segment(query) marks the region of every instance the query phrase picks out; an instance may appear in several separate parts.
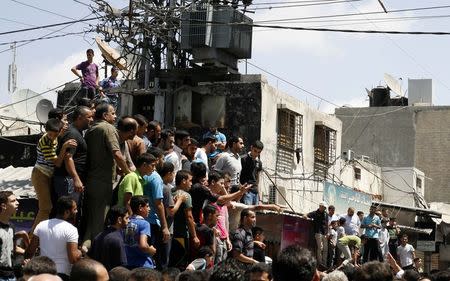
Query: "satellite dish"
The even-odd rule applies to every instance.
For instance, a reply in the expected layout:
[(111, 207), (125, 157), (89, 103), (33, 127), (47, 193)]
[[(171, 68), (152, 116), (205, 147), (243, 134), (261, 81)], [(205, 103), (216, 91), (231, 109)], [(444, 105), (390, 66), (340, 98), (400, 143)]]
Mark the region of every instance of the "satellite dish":
[(386, 73), (384, 75), (384, 79), (387, 85), (392, 91), (398, 95), (403, 96), (404, 96), (405, 93), (403, 91), (400, 84), (397, 79), (390, 75)]
[(371, 92), (369, 89), (365, 88), (366, 91), (368, 96), (371, 97), (373, 96), (372, 90)]
[(38, 120), (42, 123), (46, 123), (48, 119), (48, 114), (53, 108), (53, 104), (50, 100), (46, 99), (41, 99), (38, 103), (36, 107), (36, 116)]
[(95, 38), (95, 39), (98, 46), (102, 54), (108, 62), (122, 70), (127, 70), (126, 64), (127, 64), (126, 60), (113, 48), (108, 45), (108, 44), (98, 37)]
[(7, 107), (0, 109), (0, 123), (9, 128), (10, 127), (17, 121), (13, 120), (17, 118), (17, 114), (13, 108), (11, 107), (13, 106), (8, 106), (10, 107)]
[(39, 120), (37, 119), (36, 112), (37, 105), (42, 98), (39, 94), (29, 89), (21, 89), (14, 92), (12, 96), (13, 107), (16, 113), (18, 118), (26, 120), (34, 121), (38, 122)]

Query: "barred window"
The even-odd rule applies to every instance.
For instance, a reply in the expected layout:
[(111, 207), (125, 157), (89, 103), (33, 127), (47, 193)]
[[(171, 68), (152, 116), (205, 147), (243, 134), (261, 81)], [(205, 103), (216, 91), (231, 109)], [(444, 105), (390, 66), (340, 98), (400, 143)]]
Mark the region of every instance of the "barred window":
[(278, 130), (277, 139), (277, 147), (276, 168), (277, 172), (282, 172), (290, 174), (294, 171), (295, 161), (299, 163), (301, 155), (302, 145), (302, 115), (288, 109), (279, 107), (277, 111), (277, 126)]
[(314, 138), (314, 173), (316, 178), (320, 178), (325, 179), (327, 175), (328, 169), (334, 162), (336, 158), (336, 131), (324, 125), (320, 122), (315, 125)]

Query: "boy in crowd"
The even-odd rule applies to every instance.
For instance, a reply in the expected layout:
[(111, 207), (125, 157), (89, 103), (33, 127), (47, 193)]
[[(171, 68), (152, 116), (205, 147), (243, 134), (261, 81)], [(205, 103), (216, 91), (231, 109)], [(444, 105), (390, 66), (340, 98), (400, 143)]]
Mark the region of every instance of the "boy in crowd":
[(128, 210), (124, 207), (118, 206), (113, 206), (108, 212), (105, 224), (108, 227), (94, 239), (92, 246), (88, 254), (90, 257), (102, 263), (108, 271), (118, 266), (127, 266), (127, 259), (125, 251), (125, 246), (123, 240), (123, 235), (122, 230), (127, 228), (129, 220)]
[(265, 241), (264, 230), (261, 228), (256, 226), (252, 228), (252, 232), (254, 243), (254, 248), (253, 257), (256, 261), (264, 263), (265, 261), (265, 248), (264, 239)]
[(141, 195), (131, 197), (130, 206), (133, 213), (126, 228), (125, 238), (127, 261), (127, 267), (130, 269), (140, 267), (154, 268), (154, 263), (151, 257), (156, 254), (156, 249), (151, 245), (149, 245), (147, 241), (151, 236), (150, 225), (145, 219), (149, 214), (150, 208), (148, 198)]
[(167, 242), (162, 244), (162, 251), (165, 251), (165, 254), (161, 254), (160, 257), (161, 266), (164, 270), (168, 267), (171, 245), (173, 233), (173, 223), (174, 217), (181, 205), (181, 204), (185, 202), (187, 198), (186, 196), (178, 196), (175, 201), (172, 195), (172, 187), (171, 183), (173, 182), (175, 177), (174, 166), (171, 162), (164, 162), (161, 167), (158, 168), (158, 173), (161, 177), (163, 181), (163, 203), (165, 210), (166, 220), (169, 231), (171, 238)]
[(144, 191), (143, 187), (145, 183), (143, 176), (150, 175), (155, 169), (156, 159), (152, 154), (145, 153), (137, 157), (136, 165), (137, 167), (136, 171), (130, 173), (126, 175), (122, 181), (119, 186), (118, 195), (118, 206), (124, 206), (128, 209), (130, 214), (132, 213), (130, 206), (130, 200), (132, 196), (139, 195), (143, 195)]
[(18, 208), (19, 203), (12, 191), (0, 191), (0, 238), (1, 236), (0, 252), (2, 253), (0, 257), (0, 262), (2, 269), (0, 272), (0, 280), (11, 280), (15, 279), (12, 264), (13, 258), (15, 253), (16, 245), (14, 236), (15, 232), (14, 228), (10, 221), (11, 217), (15, 214)]
[(216, 243), (215, 234), (216, 230), (215, 228), (217, 224), (219, 213), (215, 205), (208, 204), (202, 209), (203, 215), (203, 224), (196, 224), (196, 232), (199, 238), (200, 242), (200, 247), (204, 246), (212, 248), (213, 253), (214, 257), (216, 250)]
[(200, 241), (196, 233), (194, 220), (192, 214), (192, 201), (191, 196), (188, 192), (192, 185), (192, 176), (190, 172), (182, 170), (177, 172), (175, 180), (176, 186), (172, 194), (176, 198), (186, 197), (186, 200), (181, 205), (178, 211), (174, 216), (174, 229), (172, 245), (173, 247), (176, 240), (184, 253), (175, 253), (172, 251), (178, 258), (171, 254), (171, 258), (170, 259), (172, 264), (183, 267), (187, 266), (187, 260), (190, 247), (189, 239), (190, 241), (191, 239), (193, 248), (198, 248)]
[(58, 141), (57, 139), (60, 134), (64, 124), (59, 120), (55, 118), (48, 120), (45, 125), (46, 132), (40, 139), (37, 145), (37, 160), (32, 172), (31, 179), (32, 185), (34, 186), (38, 202), (39, 210), (31, 230), (31, 234), (39, 222), (49, 218), (50, 213), (52, 208), (50, 188), (55, 165), (59, 167), (63, 162), (66, 155), (66, 149), (78, 146), (75, 140), (71, 139), (65, 142), (62, 146), (59, 154), (56, 154), (56, 150), (58, 145)]

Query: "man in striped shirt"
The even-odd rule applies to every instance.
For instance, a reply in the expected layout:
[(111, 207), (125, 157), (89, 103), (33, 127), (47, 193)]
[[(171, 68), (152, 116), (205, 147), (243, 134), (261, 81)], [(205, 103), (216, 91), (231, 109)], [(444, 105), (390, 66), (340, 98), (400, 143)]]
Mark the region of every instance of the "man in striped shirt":
[(42, 221), (48, 219), (52, 207), (50, 191), (52, 177), (55, 166), (59, 167), (63, 163), (67, 148), (77, 147), (76, 141), (72, 139), (69, 140), (64, 143), (58, 155), (56, 154), (56, 150), (58, 143), (57, 139), (63, 127), (63, 123), (59, 120), (55, 118), (47, 120), (45, 127), (46, 132), (40, 139), (37, 145), (37, 160), (31, 175), (31, 180), (35, 190), (38, 201), (39, 210), (34, 222), (31, 232), (32, 233), (37, 224)]

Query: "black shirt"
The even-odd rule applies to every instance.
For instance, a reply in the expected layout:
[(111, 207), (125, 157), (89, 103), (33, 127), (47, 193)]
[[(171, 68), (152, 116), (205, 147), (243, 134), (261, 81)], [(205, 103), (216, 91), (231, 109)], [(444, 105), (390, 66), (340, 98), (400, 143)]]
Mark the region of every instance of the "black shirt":
[(214, 229), (210, 227), (205, 224), (196, 224), (196, 232), (197, 236), (200, 241), (200, 247), (198, 248), (205, 246), (210, 247), (212, 251), (213, 249), (215, 236)]
[(253, 258), (254, 249), (254, 245), (252, 233), (251, 229), (248, 230), (248, 231), (241, 227), (240, 227), (235, 230), (231, 236), (231, 240), (232, 246), (234, 251), (237, 251), (243, 254), (248, 257)]
[(262, 163), (260, 159), (253, 159), (250, 155), (249, 153), (241, 157), (241, 162), (242, 168), (240, 176), (240, 183), (242, 184), (249, 183), (254, 184), (251, 190), (254, 193), (258, 193), (258, 190), (256, 185), (258, 176), (258, 174), (262, 169)]
[(313, 221), (314, 233), (327, 234), (328, 232), (328, 215), (325, 211), (323, 212), (319, 212), (321, 211), (317, 210), (307, 214), (307, 217), (313, 219)]
[[(76, 170), (82, 181), (84, 181), (86, 173), (87, 153), (87, 144), (80, 131), (71, 124), (68, 129), (62, 136), (58, 141), (57, 155), (59, 153), (63, 144), (70, 139), (74, 139), (77, 143), (77, 147), (68, 149), (67, 151), (72, 154), (72, 158), (73, 158)], [(69, 174), (65, 167), (64, 163), (59, 167), (55, 167), (54, 174), (60, 176), (68, 176)]]
[(104, 231), (96, 236), (94, 240), (91, 248), (88, 255), (92, 258), (98, 261), (103, 264), (108, 271), (117, 266), (127, 266), (127, 259), (125, 250), (125, 246), (123, 240), (123, 235), (121, 229), (118, 230), (112, 227), (110, 227)]
[(265, 250), (257, 245), (258, 244), (254, 244), (254, 246), (253, 259), (254, 259), (260, 262), (265, 262)]
[(191, 188), (189, 192), (191, 194), (192, 200), (192, 213), (194, 220), (195, 224), (200, 222), (200, 217), (201, 211), (204, 206), (206, 200), (212, 203), (215, 203), (218, 199), (219, 195), (218, 197), (217, 195), (212, 193), (208, 188), (199, 183), (195, 183)]

